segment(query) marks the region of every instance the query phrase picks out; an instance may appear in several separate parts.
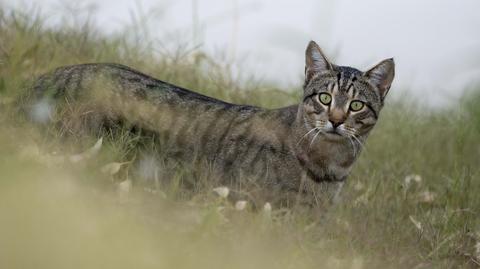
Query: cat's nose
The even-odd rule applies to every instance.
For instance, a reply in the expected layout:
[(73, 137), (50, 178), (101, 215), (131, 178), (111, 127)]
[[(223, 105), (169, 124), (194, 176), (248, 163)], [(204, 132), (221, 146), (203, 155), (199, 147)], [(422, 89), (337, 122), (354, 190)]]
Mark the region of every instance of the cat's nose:
[(344, 123), (344, 121), (342, 120), (337, 120), (333, 119), (333, 120), (331, 119), (329, 120), (332, 125), (334, 129), (338, 127), (340, 125)]
[(345, 122), (346, 117), (345, 113), (340, 109), (336, 108), (334, 108), (330, 111), (329, 116), (329, 120), (332, 125), (334, 129), (336, 128), (340, 125)]

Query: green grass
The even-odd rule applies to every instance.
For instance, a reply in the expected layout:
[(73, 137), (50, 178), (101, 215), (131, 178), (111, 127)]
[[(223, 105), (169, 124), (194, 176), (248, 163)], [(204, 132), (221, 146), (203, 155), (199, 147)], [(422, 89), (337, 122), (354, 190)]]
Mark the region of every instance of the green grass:
[[(83, 151), (94, 144), (96, 139), (62, 142), (47, 138), (16, 113), (14, 100), (23, 94), (27, 85), (37, 76), (58, 66), (88, 62), (116, 62), (128, 65), (162, 79), (227, 101), (273, 107), (294, 104), (301, 96), (300, 84), (298, 89), (280, 89), (254, 80), (237, 82), (231, 74), (229, 64), (216, 61), (198, 50), (181, 49), (177, 52), (158, 55), (154, 51), (155, 43), (130, 44), (128, 35), (104, 37), (87, 24), (72, 28), (49, 29), (44, 27), (43, 16), (18, 12), (11, 15), (0, 9), (0, 168), (0, 268), (315, 268), (476, 268), (480, 263), (480, 109), (480, 91), (474, 89), (453, 107), (434, 111), (417, 105), (411, 100), (388, 99), (379, 123), (370, 138), (344, 189), (341, 202), (317, 217), (316, 208), (293, 211), (274, 207), (270, 213), (248, 207), (242, 211), (235, 210), (233, 201), (220, 198), (212, 190), (215, 180), (208, 170), (199, 171), (169, 163), (160, 163), (162, 182), (142, 182), (133, 165), (126, 162), (115, 175), (102, 174), (102, 167), (108, 163), (130, 161), (139, 138), (124, 133), (113, 137), (106, 134), (98, 155), (77, 163), (71, 163), (67, 156)], [(406, 183), (406, 176), (418, 175), (422, 181)], [(134, 180), (133, 187), (125, 191), (126, 179)]]

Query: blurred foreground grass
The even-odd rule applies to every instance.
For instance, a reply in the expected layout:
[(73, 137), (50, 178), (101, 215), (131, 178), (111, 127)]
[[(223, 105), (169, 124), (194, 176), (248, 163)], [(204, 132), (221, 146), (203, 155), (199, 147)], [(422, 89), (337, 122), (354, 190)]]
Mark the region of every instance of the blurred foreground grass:
[[(474, 268), (480, 265), (480, 126), (480, 91), (469, 92), (460, 102), (442, 110), (432, 111), (417, 105), (411, 100), (389, 100), (373, 133), (342, 194), (342, 201), (318, 218), (314, 208), (295, 211), (275, 208), (255, 211), (248, 205), (242, 210), (212, 191), (213, 186), (205, 183), (188, 194), (179, 185), (195, 177), (191, 172), (180, 169), (172, 174), (173, 180), (161, 187), (145, 188), (140, 184), (129, 185), (136, 176), (132, 166), (125, 157), (132, 144), (130, 139), (105, 137), (97, 156), (73, 155), (81, 161), (73, 161), (71, 151), (80, 152), (95, 144), (95, 138), (76, 144), (48, 140), (17, 113), (14, 100), (24, 92), (26, 86), (38, 75), (61, 65), (91, 62), (116, 62), (128, 65), (167, 81), (228, 101), (273, 107), (296, 103), (301, 94), (300, 90), (280, 89), (254, 81), (236, 81), (229, 71), (229, 65), (217, 62), (199, 51), (180, 50), (174, 53), (154, 53), (155, 42), (128, 42), (128, 36), (102, 36), (87, 22), (83, 25), (53, 29), (44, 28), (42, 16), (35, 13), (9, 13), (0, 9), (0, 212), (0, 268), (290, 268)], [(51, 144), (57, 144), (54, 153)]]

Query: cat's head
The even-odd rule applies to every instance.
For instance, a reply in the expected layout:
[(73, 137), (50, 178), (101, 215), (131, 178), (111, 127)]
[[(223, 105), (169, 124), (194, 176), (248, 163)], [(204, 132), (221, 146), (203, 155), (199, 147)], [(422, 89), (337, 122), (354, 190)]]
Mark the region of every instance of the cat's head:
[(312, 40), (306, 50), (306, 59), (304, 93), (302, 108), (304, 123), (308, 130), (315, 130), (321, 132), (325, 137), (333, 140), (348, 137), (353, 139), (365, 137), (376, 123), (385, 98), (388, 92), (394, 77), (394, 59), (385, 59), (367, 71), (360, 71), (352, 67), (338, 66), (331, 63), (325, 56), (318, 45)]

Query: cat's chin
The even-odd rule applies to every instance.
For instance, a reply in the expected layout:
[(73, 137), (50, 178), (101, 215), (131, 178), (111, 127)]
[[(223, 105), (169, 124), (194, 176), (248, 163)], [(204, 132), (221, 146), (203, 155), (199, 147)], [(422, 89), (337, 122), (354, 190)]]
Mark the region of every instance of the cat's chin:
[(327, 132), (323, 133), (323, 136), (325, 140), (329, 141), (333, 141), (337, 142), (342, 140), (346, 138), (341, 134), (337, 132), (333, 131), (329, 131), (331, 132)]

